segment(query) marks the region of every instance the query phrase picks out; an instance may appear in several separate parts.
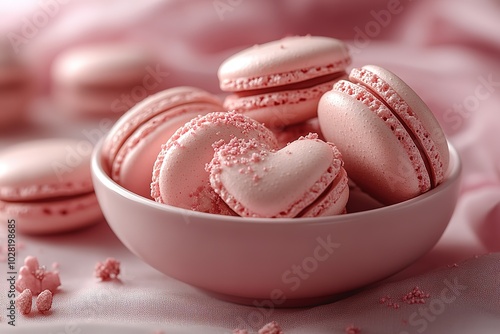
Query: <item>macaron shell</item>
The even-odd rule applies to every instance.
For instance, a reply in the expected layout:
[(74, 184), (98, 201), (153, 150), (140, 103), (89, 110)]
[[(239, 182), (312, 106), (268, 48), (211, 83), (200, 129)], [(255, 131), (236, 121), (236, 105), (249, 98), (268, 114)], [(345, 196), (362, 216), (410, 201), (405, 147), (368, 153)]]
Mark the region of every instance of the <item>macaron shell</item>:
[(158, 202), (167, 204), (182, 208), (214, 213), (219, 213), (221, 200), (214, 192), (209, 183), (209, 175), (204, 166), (212, 160), (214, 153), (213, 144), (221, 140), (228, 141), (233, 137), (246, 138), (258, 138), (272, 147), (276, 147), (277, 143), (271, 131), (255, 120), (234, 112), (216, 112), (195, 118), (178, 130), (163, 147), (154, 165), (151, 187), (151, 196)]
[(55, 197), (70, 196), (92, 192), (93, 188), (90, 172), (90, 158), (93, 148), (89, 142), (66, 139), (48, 139), (46, 140), (32, 141), (11, 146), (0, 154), (0, 200), (13, 201), (23, 201), (42, 200)]
[(222, 110), (222, 101), (215, 96), (203, 90), (193, 87), (183, 86), (169, 89), (159, 92), (151, 96), (140, 102), (123, 115), (114, 125), (109, 132), (106, 137), (103, 144), (103, 158), (110, 167), (119, 150), (127, 138), (140, 126), (150, 119), (164, 112), (177, 106), (189, 103), (206, 103), (214, 105), (214, 110)]
[(175, 131), (186, 123), (199, 115), (203, 115), (214, 111), (214, 107), (206, 104), (191, 104), (186, 107), (176, 107), (177, 111), (170, 111), (165, 114), (161, 114), (151, 119), (136, 130), (126, 141), (118, 153), (112, 165), (112, 178), (123, 187), (137, 194), (147, 198), (151, 198), (151, 191), (150, 187), (153, 168), (154, 163), (161, 149), (161, 145), (168, 141)]
[(52, 76), (54, 81), (58, 84), (66, 86), (69, 85), (75, 86), (86, 85), (112, 86), (110, 87), (134, 84), (141, 84), (146, 74), (145, 70), (147, 66), (151, 66), (155, 63), (154, 58), (151, 53), (146, 51), (144, 47), (122, 44), (114, 45), (88, 45), (75, 48), (59, 55), (54, 61), (52, 69)]
[(395, 136), (393, 132), (381, 118), (364, 104), (348, 95), (333, 90), (324, 94), (319, 103), (318, 110), (318, 117), (323, 135), (327, 140), (335, 143), (342, 155), (348, 175), (364, 190), (378, 200), (386, 204), (396, 203), (416, 196), (421, 193), (419, 180), (424, 176), (416, 171), (406, 149)]
[(350, 64), (351, 60), (347, 47), (342, 41), (332, 38), (316, 36), (293, 36), (251, 47), (233, 55), (222, 63), (218, 71), (218, 76), (220, 83), (220, 88), (225, 91), (237, 91), (259, 89), (280, 86), (306, 80), (320, 76), (343, 71)]
[(89, 193), (79, 196), (71, 197), (66, 199), (35, 202), (10, 202), (0, 201), (0, 218), (2, 222), (8, 222), (8, 220), (15, 219), (16, 223), (16, 230), (21, 233), (32, 234), (42, 234), (61, 233), (92, 225), (104, 219), (101, 210), (94, 193)]
[(280, 92), (269, 93), (240, 97), (234, 94), (227, 97), (224, 102), (224, 107), (228, 110), (235, 110), (255, 119), (256, 120), (263, 123), (268, 127), (281, 127), (306, 121), (317, 116), (317, 105), (322, 95), (331, 89), (334, 83), (339, 79), (300, 90), (284, 90)]
[(350, 75), (351, 81), (366, 84), (395, 111), (398, 113), (398, 117), (404, 121), (415, 137), (420, 142), (429, 161), (432, 172), (433, 180), (435, 184), (440, 183), (443, 179), (449, 163), (449, 153), (446, 138), (438, 122), (431, 111), (423, 101), (409, 86), (393, 73), (381, 67), (372, 65), (363, 66), (361, 70), (354, 69)]

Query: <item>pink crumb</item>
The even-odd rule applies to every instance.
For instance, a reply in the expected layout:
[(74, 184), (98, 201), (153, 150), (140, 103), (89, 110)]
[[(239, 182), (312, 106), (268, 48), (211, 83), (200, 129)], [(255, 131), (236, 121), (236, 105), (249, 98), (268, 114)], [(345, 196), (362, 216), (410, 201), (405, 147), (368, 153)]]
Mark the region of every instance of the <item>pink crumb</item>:
[(395, 302), (394, 301), (391, 296), (384, 296), (379, 299), (379, 303), (385, 305), (390, 308), (397, 309), (401, 308), (400, 307), (399, 303)]
[(24, 289), (18, 296), (15, 301), (16, 306), (19, 311), (20, 314), (26, 315), (30, 313), (31, 312), (32, 304), (32, 293), (30, 289)]
[(348, 334), (360, 334), (361, 332), (360, 328), (353, 325), (350, 325), (345, 328), (345, 333)]
[(261, 328), (258, 332), (258, 334), (284, 334), (280, 326), (276, 321), (272, 321)]
[(452, 263), (454, 264), (450, 264), (446, 267), (450, 268), (454, 268), (458, 267), (458, 264), (456, 263)]
[(231, 333), (236, 334), (249, 334), (247, 330), (240, 329), (236, 329)]
[(95, 267), (95, 277), (99, 278), (103, 281), (110, 280), (114, 278), (117, 278), (120, 273), (120, 262), (117, 260), (113, 258), (107, 258), (104, 263), (98, 262)]
[(402, 300), (406, 302), (408, 304), (425, 304), (425, 299), (429, 298), (431, 294), (423, 292), (419, 287), (414, 287), (413, 290), (408, 293), (402, 297)]
[(36, 300), (36, 306), (38, 310), (40, 313), (44, 313), (48, 312), (51, 308), (52, 306), (53, 296), (50, 290), (43, 290), (38, 296)]
[(40, 267), (37, 258), (33, 256), (27, 256), (24, 261), (24, 265), (20, 269), (18, 278), (16, 282), (16, 289), (20, 292), (26, 289), (30, 289), (33, 295), (37, 295), (44, 290), (49, 290), (53, 293), (55, 293), (57, 289), (61, 284), (59, 274), (48, 270), (43, 266)]

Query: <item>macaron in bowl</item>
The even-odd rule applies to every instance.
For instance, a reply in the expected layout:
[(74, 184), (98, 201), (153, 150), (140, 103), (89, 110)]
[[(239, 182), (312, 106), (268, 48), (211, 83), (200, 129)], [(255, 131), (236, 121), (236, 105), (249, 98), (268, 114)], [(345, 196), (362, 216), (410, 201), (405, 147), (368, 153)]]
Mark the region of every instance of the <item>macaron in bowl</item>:
[(223, 111), (222, 101), (216, 96), (198, 88), (185, 86), (168, 89), (157, 93), (139, 103), (124, 114), (113, 126), (106, 136), (103, 150), (104, 158), (111, 169), (113, 179), (127, 189), (147, 198), (151, 198), (150, 193), (151, 177), (154, 163), (162, 147), (178, 129), (193, 118), (212, 112)]
[(336, 144), (343, 155), (346, 170), (349, 176), (359, 187), (384, 204), (392, 204), (404, 201), (426, 192), (442, 183), (449, 164), (448, 143), (441, 127), (431, 111), (418, 95), (401, 79), (388, 70), (372, 64), (361, 68), (354, 68), (349, 75), (349, 80), (341, 80), (334, 85), (333, 89), (322, 96), (318, 108), (318, 117), (324, 138)]
[(11, 146), (0, 153), (0, 219), (4, 222), (15, 220), (16, 231), (29, 234), (43, 234), (67, 232), (102, 221), (103, 216), (94, 192), (90, 174), (90, 156), (92, 152), (92, 145), (88, 142), (69, 139), (46, 139), (42, 140), (24, 142)]
[(346, 44), (339, 40), (332, 38), (306, 35), (289, 37), (248, 48), (237, 53), (225, 60), (218, 69), (218, 76), (221, 90), (231, 93), (224, 101), (224, 107), (229, 110), (233, 110), (243, 113), (263, 123), (269, 128), (280, 127), (301, 122), (316, 117), (318, 102), (323, 93), (330, 90), (335, 82), (346, 76), (345, 68), (350, 64), (351, 60)]
[(196, 287), (209, 294), (228, 301), (252, 305), (256, 302), (269, 301), (276, 307), (317, 305), (335, 300), (341, 295), (389, 276), (408, 266), (432, 248), (441, 236), (453, 213), (458, 196), (461, 165), (457, 152), (450, 146), (450, 162), (441, 185), (419, 196), (400, 203), (379, 208), (340, 215), (309, 218), (248, 218), (199, 212), (149, 200), (122, 187), (111, 178), (111, 172), (102, 155), (102, 142), (96, 146), (92, 159), (92, 175), (98, 200), (108, 223), (123, 244), (144, 261), (164, 274)]

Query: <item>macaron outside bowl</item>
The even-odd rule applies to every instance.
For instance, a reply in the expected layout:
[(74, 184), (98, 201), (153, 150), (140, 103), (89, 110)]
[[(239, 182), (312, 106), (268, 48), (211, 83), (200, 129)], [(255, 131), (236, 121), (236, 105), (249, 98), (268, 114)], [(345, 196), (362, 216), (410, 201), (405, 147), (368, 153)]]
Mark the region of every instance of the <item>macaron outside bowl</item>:
[(461, 170), (461, 162), (455, 149), (450, 146), (450, 163), (443, 182), (436, 188), (404, 202), (371, 210), (329, 217), (307, 218), (245, 218), (196, 212), (158, 203), (130, 192), (113, 181), (102, 159), (102, 142), (93, 151), (91, 167), (95, 191), (106, 220), (119, 239), (135, 254), (162, 273), (229, 301), (253, 305), (257, 301), (267, 300), (275, 307), (288, 307), (314, 305), (332, 301), (342, 294), (387, 277), (408, 266), (432, 248), (442, 235), (453, 213), (458, 196)]

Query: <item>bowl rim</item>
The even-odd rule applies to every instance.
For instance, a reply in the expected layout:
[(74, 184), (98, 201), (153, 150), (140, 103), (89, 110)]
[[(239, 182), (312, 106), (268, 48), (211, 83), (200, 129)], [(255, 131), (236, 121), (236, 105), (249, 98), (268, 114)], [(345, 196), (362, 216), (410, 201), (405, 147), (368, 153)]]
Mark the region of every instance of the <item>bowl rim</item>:
[(91, 158), (91, 172), (92, 176), (100, 180), (103, 185), (121, 196), (138, 203), (166, 213), (207, 220), (216, 220), (220, 222), (228, 222), (242, 224), (289, 224), (300, 225), (305, 224), (309, 225), (314, 224), (336, 224), (358, 219), (358, 217), (378, 215), (382, 215), (388, 211), (401, 210), (406, 207), (410, 207), (422, 201), (430, 200), (439, 193), (450, 187), (460, 180), (462, 168), (461, 158), (458, 152), (449, 141), (447, 141), (450, 155), (450, 163), (443, 182), (436, 187), (416, 197), (398, 203), (364, 211), (333, 216), (313, 217), (279, 218), (244, 217), (220, 215), (202, 212), (176, 207), (166, 204), (157, 202), (153, 200), (139, 195), (121, 186), (113, 180), (105, 169), (102, 149), (105, 137), (103, 137), (94, 147)]

